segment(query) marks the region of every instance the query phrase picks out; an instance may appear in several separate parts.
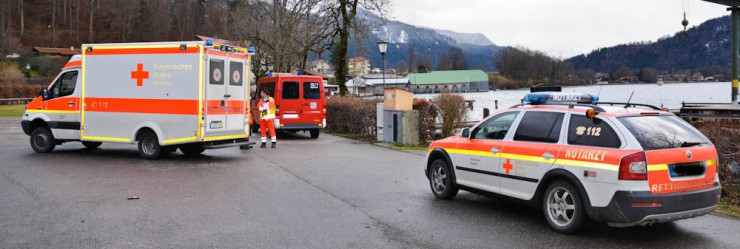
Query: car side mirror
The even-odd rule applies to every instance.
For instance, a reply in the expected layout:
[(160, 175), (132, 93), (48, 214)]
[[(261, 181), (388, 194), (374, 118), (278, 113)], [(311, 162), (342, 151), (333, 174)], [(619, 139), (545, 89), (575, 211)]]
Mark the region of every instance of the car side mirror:
[(47, 88), (46, 87), (42, 87), (41, 90), (41, 94), (40, 94), (43, 100), (45, 100), (49, 98), (49, 93)]
[(460, 136), (463, 138), (470, 138), (470, 128), (466, 128), (468, 127), (464, 128), (460, 131)]

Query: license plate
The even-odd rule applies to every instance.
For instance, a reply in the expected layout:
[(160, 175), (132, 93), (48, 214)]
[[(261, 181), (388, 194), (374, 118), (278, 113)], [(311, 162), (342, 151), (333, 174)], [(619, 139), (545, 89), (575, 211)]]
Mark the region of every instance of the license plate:
[(671, 177), (677, 177), (694, 176), (703, 175), (706, 170), (706, 165), (702, 162), (696, 162), (692, 163), (688, 163), (674, 164), (669, 165), (669, 172)]
[(223, 122), (221, 121), (211, 121), (209, 125), (210, 129), (219, 129), (223, 128)]
[(298, 118), (298, 114), (283, 114), (283, 118), (288, 119), (296, 119)]

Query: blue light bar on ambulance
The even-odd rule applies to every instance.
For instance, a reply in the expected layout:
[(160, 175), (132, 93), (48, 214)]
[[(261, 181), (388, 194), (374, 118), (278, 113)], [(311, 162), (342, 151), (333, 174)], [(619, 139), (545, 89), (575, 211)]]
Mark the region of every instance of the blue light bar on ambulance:
[(535, 93), (530, 93), (525, 95), (523, 99), (524, 103), (536, 104), (559, 103), (584, 103), (589, 104), (593, 103), (598, 102), (598, 96), (585, 93), (573, 93), (551, 92), (537, 92)]
[(204, 42), (206, 42), (206, 46), (213, 46), (213, 41), (212, 39), (208, 39)]
[(248, 52), (249, 53), (255, 53), (255, 47), (251, 46), (250, 46), (247, 48)]

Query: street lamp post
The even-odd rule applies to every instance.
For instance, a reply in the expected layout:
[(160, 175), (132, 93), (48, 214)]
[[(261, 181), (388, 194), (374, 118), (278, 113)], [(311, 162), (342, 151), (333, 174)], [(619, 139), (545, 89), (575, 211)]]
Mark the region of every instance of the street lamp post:
[(31, 71), (31, 67), (30, 63), (27, 63), (25, 69), (26, 67), (26, 72), (27, 84), (30, 83)]
[(383, 96), (384, 101), (385, 99), (385, 91), (384, 93), (385, 87), (385, 61), (384, 56), (387, 51), (387, 47), (388, 43), (384, 41), (380, 41), (382, 42), (378, 42), (378, 47), (381, 54), (382, 61), (383, 67), (382, 65), (382, 69), (383, 89), (382, 94)]

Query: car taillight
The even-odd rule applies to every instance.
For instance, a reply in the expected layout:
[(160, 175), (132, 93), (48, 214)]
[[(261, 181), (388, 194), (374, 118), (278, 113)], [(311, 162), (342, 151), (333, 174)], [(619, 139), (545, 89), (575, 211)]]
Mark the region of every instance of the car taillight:
[(642, 151), (637, 153), (631, 154), (626, 156), (621, 159), (619, 171), (619, 180), (647, 180), (647, 166), (645, 154)]

